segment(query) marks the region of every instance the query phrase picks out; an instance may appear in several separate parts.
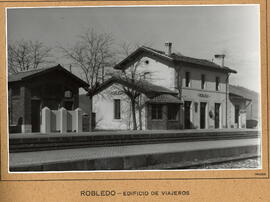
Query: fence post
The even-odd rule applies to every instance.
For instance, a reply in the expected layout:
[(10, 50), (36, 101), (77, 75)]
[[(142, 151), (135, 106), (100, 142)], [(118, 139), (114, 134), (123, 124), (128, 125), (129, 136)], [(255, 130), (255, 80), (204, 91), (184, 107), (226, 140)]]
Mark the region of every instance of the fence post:
[(48, 107), (44, 107), (42, 110), (42, 116), (41, 131), (43, 133), (47, 133), (51, 132), (51, 127), (50, 123), (51, 119), (50, 114), (51, 116), (50, 112), (51, 113), (49, 108)]
[(82, 132), (82, 110), (79, 108), (78, 107), (75, 111), (75, 129), (77, 133), (80, 132)]
[(66, 109), (62, 107), (60, 110), (60, 114), (59, 118), (60, 116), (60, 122), (59, 120), (60, 126), (60, 133), (64, 133), (67, 132), (67, 111)]

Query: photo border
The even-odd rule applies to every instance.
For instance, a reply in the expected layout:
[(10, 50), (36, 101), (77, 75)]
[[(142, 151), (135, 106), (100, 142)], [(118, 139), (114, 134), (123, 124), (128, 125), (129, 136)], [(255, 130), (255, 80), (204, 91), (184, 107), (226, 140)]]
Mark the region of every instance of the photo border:
[[(144, 173), (143, 176), (148, 176), (150, 171), (154, 173), (159, 172), (180, 172), (180, 174), (188, 172), (200, 172), (195, 174), (197, 177), (171, 178), (161, 177), (163, 178), (149, 178), (145, 177), (141, 178), (131, 178), (127, 177), (121, 178), (109, 178), (111, 179), (97, 178), (84, 179), (78, 178), (66, 179), (61, 177), (59, 178), (47, 179), (51, 174), (55, 175), (56, 174), (72, 175), (73, 173), (81, 175), (80, 173), (87, 175), (92, 172), (95, 175), (99, 175), (99, 173), (106, 173), (111, 171), (74, 171), (30, 172), (23, 172), (23, 174), (27, 176), (22, 176), (21, 172), (16, 172), (6, 173), (4, 169), (8, 168), (6, 164), (6, 153), (8, 153), (8, 144), (3, 142), (8, 139), (6, 135), (9, 128), (6, 128), (7, 118), (3, 111), (7, 111), (7, 78), (1, 78), (1, 83), (5, 83), (0, 87), (1, 97), (1, 103), (5, 103), (0, 107), (1, 129), (1, 180), (6, 181), (70, 181), (77, 180), (75, 181), (97, 180), (101, 181), (122, 180), (198, 180), (237, 179), (269, 179), (269, 122), (267, 121), (269, 116), (269, 110), (268, 106), (269, 102), (269, 86), (268, 79), (269, 75), (267, 59), (267, 48), (263, 42), (268, 43), (267, 38), (267, 28), (262, 26), (262, 25), (266, 24), (267, 11), (265, 14), (265, 20), (261, 10), (267, 10), (267, 2), (265, 5), (265, 9), (262, 9), (262, 1), (251, 1), (261, 5), (260, 16), (260, 32), (261, 30), (260, 40), (261, 50), (260, 48), (261, 58), (261, 98), (266, 94), (267, 100), (261, 99), (261, 109), (262, 118), (261, 123), (262, 127), (261, 148), (261, 159), (263, 172), (266, 172), (266, 175), (255, 175), (255, 177), (248, 176), (246, 177), (213, 177), (209, 178), (205, 177), (199, 177), (201, 172), (223, 172), (228, 173), (225, 175), (230, 175), (230, 172), (234, 172), (234, 169), (226, 170), (164, 170), (157, 170), (139, 171)], [(51, 4), (56, 2), (60, 5), (73, 2), (74, 1), (26, 1), (24, 2), (46, 3)], [(160, 5), (161, 1), (139, 1), (134, 4), (141, 4), (145, 2), (151, 4), (156, 3), (152, 6)], [(0, 68), (0, 75), (8, 75), (7, 74), (6, 68)], [(93, 1), (92, 4), (108, 3), (112, 1)], [(183, 5), (190, 5), (189, 1), (169, 1), (174, 4), (177, 3), (189, 2), (189, 3)], [(221, 5), (224, 3), (213, 3), (215, 4), (209, 3), (202, 3), (206, 6), (211, 5)], [(123, 171), (112, 171), (113, 175), (121, 175)], [(119, 7), (118, 3), (124, 3), (124, 6), (130, 6), (126, 4), (131, 2), (120, 1), (116, 3)], [(91, 2), (83, 1), (78, 1), (77, 4), (88, 4)], [(236, 4), (228, 4), (232, 1), (224, 1), (226, 5), (238, 5)], [(36, 176), (31, 175), (43, 175), (41, 179), (36, 179)], [(136, 170), (127, 170), (127, 172), (136, 172)], [(247, 170), (236, 170), (240, 172), (246, 172)], [(0, 46), (2, 51), (3, 46), (5, 47), (5, 44)], [(192, 1), (192, 3), (200, 2), (202, 1)], [(265, 169), (264, 165), (267, 165), (267, 172)], [(266, 70), (266, 74), (263, 78), (263, 74)], [(5, 86), (5, 92), (3, 92), (3, 86)], [(165, 4), (164, 6), (170, 5), (175, 6), (171, 4)], [(262, 33), (265, 28), (266, 34)], [(19, 8), (26, 8), (24, 5)], [(257, 168), (255, 173), (259, 173), (258, 170)], [(251, 170), (255, 170), (255, 169), (248, 169), (248, 172)], [(62, 6), (66, 8), (71, 6)], [(2, 17), (0, 26), (2, 26)], [(202, 6), (201, 4), (197, 4), (198, 6)], [(7, 8), (5, 5), (5, 13)], [(3, 58), (4, 53), (0, 57)], [(0, 1), (1, 2), (8, 2), (6, 1)], [(176, 4), (177, 5), (182, 5), (184, 4)], [(2, 36), (0, 42), (1, 42), (3, 37)], [(33, 7), (39, 7), (38, 5)], [(5, 71), (5, 74), (1, 73)], [(3, 62), (1, 62), (2, 67)], [(0, 15), (2, 15), (1, 11)]]

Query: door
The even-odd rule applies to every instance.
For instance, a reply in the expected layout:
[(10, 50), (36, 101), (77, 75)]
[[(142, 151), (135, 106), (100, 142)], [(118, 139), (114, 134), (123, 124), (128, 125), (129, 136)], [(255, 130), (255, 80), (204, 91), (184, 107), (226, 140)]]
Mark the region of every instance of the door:
[(190, 118), (191, 120), (190, 111), (191, 101), (185, 101), (184, 106), (184, 111), (185, 125), (185, 129), (190, 129), (191, 127), (191, 122)]
[(31, 120), (32, 128), (32, 132), (40, 132), (40, 100), (32, 100), (31, 103)]
[(239, 126), (239, 115), (240, 109), (239, 105), (235, 105), (235, 122), (237, 129)]
[(203, 129), (206, 127), (206, 117), (205, 119), (206, 115), (206, 104), (205, 102), (201, 102), (200, 105), (200, 128)]
[(215, 103), (215, 128), (220, 128), (220, 103)]

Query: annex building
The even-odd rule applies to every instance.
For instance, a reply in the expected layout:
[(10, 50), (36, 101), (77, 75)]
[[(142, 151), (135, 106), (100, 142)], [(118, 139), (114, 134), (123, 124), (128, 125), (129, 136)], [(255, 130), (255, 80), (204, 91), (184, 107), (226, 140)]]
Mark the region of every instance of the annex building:
[(79, 102), (79, 88), (88, 88), (88, 84), (68, 71), (60, 65), (48, 68), (42, 68), (9, 75), (8, 80), (8, 88), (9, 124), (10, 132), (40, 132), (41, 128), (41, 110), (46, 107), (51, 110), (57, 110), (62, 107), (68, 110), (74, 110), (78, 108)]
[[(132, 129), (134, 124), (132, 114), (132, 105), (130, 95), (126, 92), (138, 92), (136, 107), (136, 119), (137, 129), (147, 129), (151, 130), (162, 129), (200, 129), (223, 128), (246, 128), (246, 110), (251, 100), (239, 94), (235, 91), (230, 91), (229, 84), (230, 75), (238, 72), (228, 67), (223, 66), (207, 60), (194, 58), (185, 56), (171, 52), (171, 43), (167, 52), (157, 50), (144, 46), (140, 47), (113, 68), (125, 76), (115, 76), (110, 79), (100, 86), (98, 93), (94, 97), (93, 112), (96, 112), (96, 127), (99, 129), (110, 129), (114, 130), (123, 129)], [(134, 75), (130, 77), (124, 75)]]

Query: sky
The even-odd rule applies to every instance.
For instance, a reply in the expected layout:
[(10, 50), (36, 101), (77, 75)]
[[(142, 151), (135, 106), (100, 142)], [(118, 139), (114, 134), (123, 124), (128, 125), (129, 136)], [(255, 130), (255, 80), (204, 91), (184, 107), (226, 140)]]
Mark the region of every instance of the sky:
[[(225, 54), (225, 65), (237, 71), (237, 74), (232, 74), (230, 78), (230, 83), (248, 88), (255, 91), (260, 92), (260, 51), (259, 44), (260, 40), (259, 35), (259, 6), (255, 5), (243, 5), (239, 6), (188, 6), (158, 7), (84, 7), (62, 8), (30, 8), (8, 9), (7, 16), (7, 34), (8, 42), (22, 39), (35, 41), (36, 40), (43, 42), (47, 46), (54, 47), (60, 45), (70, 47), (78, 40), (78, 36), (89, 28), (93, 29), (99, 33), (110, 33), (113, 37), (116, 44), (126, 43), (135, 44), (151, 44), (151, 47), (160, 50), (165, 50), (164, 43), (168, 41), (173, 43), (172, 52), (179, 52), (186, 56), (212, 60), (215, 54)], [(59, 50), (54, 49), (54, 54), (56, 57), (56, 62), (68, 66), (67, 61), (59, 54)], [(213, 61), (219, 63), (219, 61), (215, 60)]]

